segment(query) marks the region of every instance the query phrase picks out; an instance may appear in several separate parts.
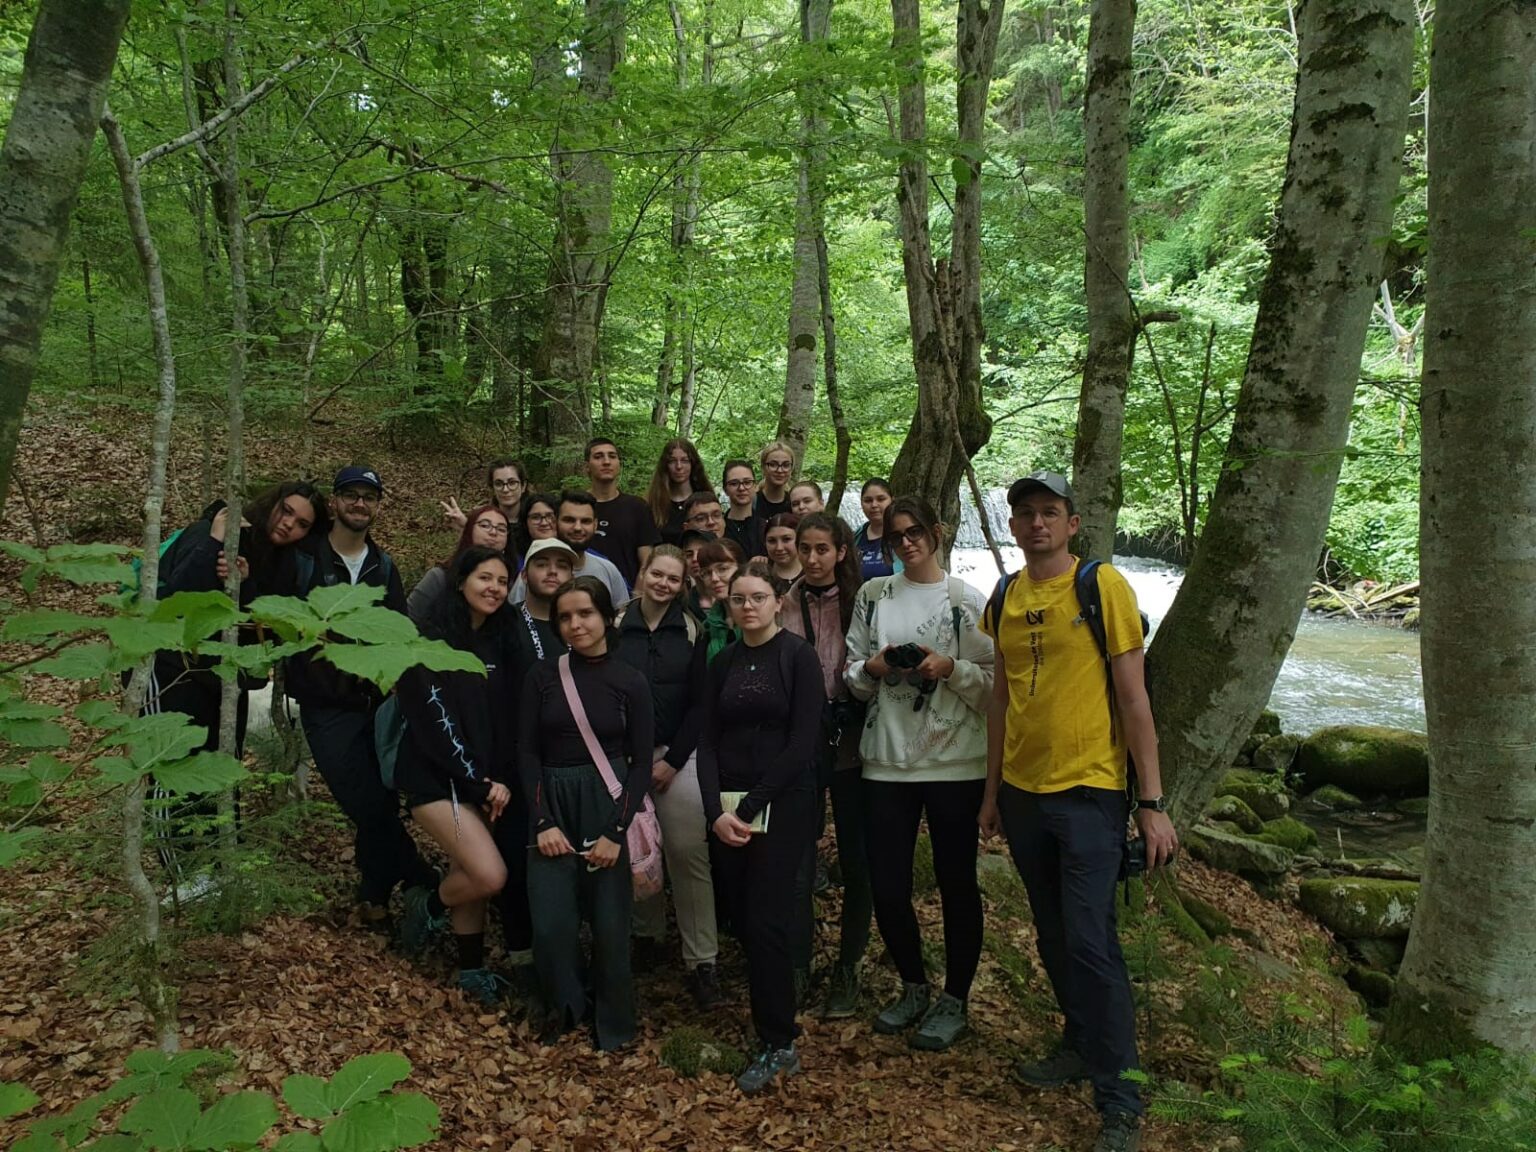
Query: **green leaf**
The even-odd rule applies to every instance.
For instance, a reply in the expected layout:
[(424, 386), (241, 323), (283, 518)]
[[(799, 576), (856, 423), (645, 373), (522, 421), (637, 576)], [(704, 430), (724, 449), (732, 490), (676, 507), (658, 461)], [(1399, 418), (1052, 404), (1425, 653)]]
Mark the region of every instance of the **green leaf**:
[(91, 1152), (142, 1152), (145, 1147), (144, 1143), (138, 1138), (122, 1134), (107, 1134), (80, 1147)]
[(284, 1135), (277, 1142), (275, 1146), (275, 1152), (322, 1152), (323, 1147), (320, 1137), (309, 1131), (296, 1131)]
[(484, 664), (472, 654), (458, 650), (439, 640), (426, 641), (418, 639), (409, 644), (332, 644), (324, 646), (322, 655), (339, 669), (371, 681), (387, 692), (408, 669), (419, 665), (437, 671), (457, 670), (485, 674)]
[(306, 601), (290, 597), (264, 596), (256, 599), (250, 604), (250, 617), (257, 622), (272, 627), (284, 640), (293, 640), (302, 637), (317, 639), (325, 629), (325, 623)]
[(73, 770), (72, 766), (47, 753), (42, 753), (32, 757), (27, 763), (26, 772), (35, 779), (44, 783), (52, 783), (66, 778)]
[(31, 666), (33, 671), (72, 680), (95, 680), (118, 667), (116, 654), (106, 643), (92, 643), (70, 645), (58, 653)]
[(968, 161), (961, 157), (954, 157), (951, 162), (951, 173), (958, 189), (968, 186), (973, 181), (973, 174)]
[(183, 628), (179, 622), (159, 622), (140, 616), (123, 616), (106, 620), (105, 629), (109, 640), (122, 656), (130, 660), (136, 660), (165, 649), (175, 650), (182, 648)]
[(247, 614), (243, 612), (222, 591), (179, 592), (156, 604), (149, 619), (159, 622), (180, 621), (185, 646), (196, 647), (197, 642), (220, 633), (225, 628), (247, 618)]
[(440, 1117), (436, 1105), (420, 1093), (403, 1093), (360, 1102), (345, 1111), (325, 1128), (322, 1141), (327, 1152), (388, 1152), (425, 1143), (436, 1137)]
[(64, 709), (54, 706), (31, 702), (15, 695), (0, 699), (0, 721), (31, 719), (52, 719), (64, 714)]
[(28, 853), (30, 844), (43, 836), (43, 830), (35, 827), (26, 827), (15, 831), (0, 830), (0, 867), (11, 864)]
[(0, 540), (0, 552), (30, 564), (42, 564), (46, 558), (44, 553), (39, 550), (16, 541)]
[(115, 702), (103, 699), (96, 698), (84, 701), (74, 708), (73, 714), (78, 721), (90, 727), (114, 729), (121, 727), (131, 719), (122, 712)]
[(411, 1070), (409, 1059), (398, 1053), (386, 1052), (360, 1056), (349, 1061), (332, 1077), (328, 1091), (328, 1101), (333, 1112), (341, 1112), (359, 1102), (374, 1099), (408, 1076)]
[(20, 613), (8, 618), (0, 630), (0, 638), (9, 641), (33, 640), (65, 633), (80, 633), (101, 631), (105, 623), (105, 619), (62, 610), (46, 609)]
[(0, 719), (0, 740), (22, 748), (66, 748), (71, 742), (69, 731), (58, 724), (45, 720), (18, 720)]
[(265, 1092), (243, 1091), (224, 1095), (198, 1118), (188, 1143), (189, 1148), (216, 1152), (240, 1146), (251, 1146), (258, 1142), (278, 1120), (276, 1103)]
[(222, 791), (232, 787), (246, 776), (246, 770), (240, 761), (225, 753), (214, 751), (201, 751), (188, 758), (159, 765), (153, 769), (153, 774), (158, 782), (172, 791), (183, 794), (199, 794)]
[(388, 643), (410, 643), (420, 638), (417, 627), (409, 617), (379, 605), (369, 605), (331, 621), (330, 631), (349, 638), (373, 644)]
[(97, 543), (60, 545), (48, 548), (45, 560), (45, 571), (74, 584), (126, 584), (132, 580), (133, 573), (125, 558), (132, 550), (119, 545)]
[(30, 1111), (39, 1101), (39, 1097), (26, 1086), (18, 1083), (0, 1082), (0, 1118), (18, 1115)]
[(28, 779), (14, 783), (10, 788), (6, 796), (6, 805), (15, 808), (29, 808), (41, 800), (43, 792), (41, 784), (37, 780)]
[(160, 1149), (184, 1149), (200, 1116), (199, 1100), (192, 1091), (179, 1087), (170, 1087), (154, 1091), (136, 1101), (121, 1118), (118, 1126), (120, 1131), (142, 1136), (149, 1145)]
[(220, 1061), (219, 1053), (204, 1049), (190, 1049), (169, 1055), (156, 1049), (143, 1049), (130, 1054), (125, 1063), (126, 1071), (135, 1074), (118, 1081), (109, 1092), (110, 1096), (126, 1085), (130, 1087), (113, 1098), (118, 1099), (140, 1094), (145, 1090), (181, 1086), (189, 1075), (199, 1068)]
[(131, 783), (136, 780), (143, 774), (128, 757), (114, 755), (103, 755), (95, 758), (91, 765), (96, 769), (103, 779), (112, 784), (122, 784)]
[(296, 1073), (285, 1078), (282, 1087), (282, 1098), (289, 1109), (302, 1118), (319, 1120), (328, 1119), (334, 1114), (330, 1101), (328, 1086), (325, 1080), (316, 1076)]
[(307, 603), (314, 612), (328, 621), (341, 615), (381, 601), (387, 591), (382, 587), (365, 584), (339, 584), (313, 589), (307, 599)]

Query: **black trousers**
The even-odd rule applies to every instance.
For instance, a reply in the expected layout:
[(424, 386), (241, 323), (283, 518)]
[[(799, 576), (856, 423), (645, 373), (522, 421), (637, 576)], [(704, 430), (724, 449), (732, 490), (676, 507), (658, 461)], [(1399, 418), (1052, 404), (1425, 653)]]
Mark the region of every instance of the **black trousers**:
[(798, 1034), (791, 939), (797, 919), (795, 879), (809, 849), (813, 849), (817, 821), (815, 792), (808, 780), (806, 786), (782, 793), (772, 801), (768, 832), (753, 835), (746, 847), (730, 848), (712, 836), (710, 846), (715, 874), (747, 958), (753, 1025), (763, 1045), (777, 1049), (789, 1046)]
[(1052, 793), (1032, 793), (1005, 784), (1000, 788), (999, 809), (1013, 859), (1027, 890), (1038, 937), (1039, 953), (1065, 1021), (1064, 1042), (1077, 1051), (1092, 1072), (1096, 1107), (1140, 1114), (1143, 1108), (1137, 1086), (1121, 1078), (1122, 1071), (1138, 1068), (1133, 993), (1116, 932), (1115, 890), (1126, 833), (1128, 803), (1124, 792), (1082, 786)]
[(509, 951), (524, 951), (532, 947), (533, 936), (527, 879), (532, 841), (531, 824), (526, 798), (520, 785), (514, 781), (511, 787), (511, 799), (500, 817), (492, 826), (493, 838), (502, 855), (507, 871), (507, 882), (494, 900), (502, 920), (505, 947)]
[(895, 782), (865, 779), (863, 785), (867, 825), (866, 842), (876, 921), (904, 982), (927, 983), (919, 929), (913, 902), (914, 851), (921, 819), (926, 816), (936, 879), (942, 902), (946, 965), (945, 992), (963, 1001), (967, 998), (980, 958), (983, 934), (983, 911), (977, 875), (979, 832), (977, 821), (985, 781)]
[[(837, 857), (843, 883), (838, 964), (855, 968), (866, 954), (871, 931), (873, 906), (865, 841), (864, 789), (857, 763), (821, 774), (821, 779), (828, 782), (819, 789), (816, 805), (817, 829), (796, 877), (796, 927), (792, 942), (794, 967), (808, 971), (812, 961), (814, 926), (814, 881), (816, 865), (816, 844), (824, 827), (826, 798), (829, 793), (836, 835)], [(835, 757), (839, 750), (828, 744), (825, 755)], [(856, 735), (843, 737), (856, 743)]]
[(360, 874), (358, 899), (377, 905), (386, 905), (396, 884), (436, 887), (438, 875), (422, 858), (401, 819), (399, 793), (385, 787), (381, 779), (374, 737), (374, 712), (310, 705), (301, 707), (301, 723), (316, 766), (333, 797), (355, 828), (355, 862)]

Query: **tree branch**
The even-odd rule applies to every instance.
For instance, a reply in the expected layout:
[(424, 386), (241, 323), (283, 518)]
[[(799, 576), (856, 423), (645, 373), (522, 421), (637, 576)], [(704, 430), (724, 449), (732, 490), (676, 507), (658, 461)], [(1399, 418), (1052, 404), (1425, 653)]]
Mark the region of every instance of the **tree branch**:
[(310, 58), (310, 51), (301, 51), (285, 63), (274, 73), (243, 96), (197, 127), (179, 137), (155, 147), (138, 156), (133, 163), (139, 168), (191, 145), (200, 143), (217, 132), (230, 120), (264, 97), (274, 89), (285, 75)]

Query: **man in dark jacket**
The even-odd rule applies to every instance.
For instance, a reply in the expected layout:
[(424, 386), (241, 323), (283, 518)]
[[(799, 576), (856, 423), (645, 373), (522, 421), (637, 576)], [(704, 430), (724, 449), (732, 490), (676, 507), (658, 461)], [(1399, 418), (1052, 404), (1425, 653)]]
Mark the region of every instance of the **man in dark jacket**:
[[(356, 827), (355, 861), (361, 877), (357, 892), (360, 916), (367, 922), (384, 922), (391, 893), (396, 884), (436, 886), (437, 874), (421, 857), (401, 820), (398, 794), (382, 784), (374, 736), (374, 715), (383, 698), (373, 684), (341, 671), (324, 659), (307, 653), (290, 658), (285, 671), (287, 692), (301, 705), (301, 720), (315, 764), (339, 806)], [(342, 584), (364, 584), (385, 588), (384, 606), (405, 615), (406, 599), (396, 565), (369, 535), (383, 498), (383, 484), (374, 469), (352, 464), (336, 474), (331, 501), (333, 523), (329, 532), (306, 543), (307, 562), (299, 563), (297, 595), (307, 597), (314, 588)]]

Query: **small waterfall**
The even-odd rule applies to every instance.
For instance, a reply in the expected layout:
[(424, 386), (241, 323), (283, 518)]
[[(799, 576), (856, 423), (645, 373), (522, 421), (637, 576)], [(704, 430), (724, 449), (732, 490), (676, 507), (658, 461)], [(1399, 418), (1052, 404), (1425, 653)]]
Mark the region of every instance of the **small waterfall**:
[[(986, 544), (975, 505), (968, 487), (961, 492), (961, 521), (955, 536), (955, 546), (961, 548), (985, 548)], [(983, 489), (983, 495), (992, 532), (1000, 545), (1006, 546), (1011, 543), (1007, 525), (1009, 511), (1004, 488)], [(851, 487), (845, 492), (839, 513), (848, 524), (856, 529), (865, 522), (857, 487)]]

